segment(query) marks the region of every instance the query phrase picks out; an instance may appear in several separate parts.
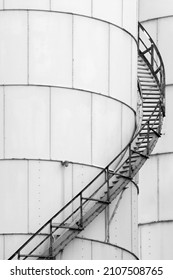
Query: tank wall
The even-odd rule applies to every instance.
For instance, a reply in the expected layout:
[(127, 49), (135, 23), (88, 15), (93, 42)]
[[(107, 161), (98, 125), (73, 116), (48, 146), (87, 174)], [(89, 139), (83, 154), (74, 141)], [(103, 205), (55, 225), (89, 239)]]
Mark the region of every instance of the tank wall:
[(143, 249), (141, 252), (140, 259), (147, 260), (161, 260), (159, 259), (166, 260), (172, 260), (172, 249), (173, 243), (172, 238), (173, 226), (173, 222), (171, 221), (166, 221), (164, 222), (160, 222), (152, 224), (144, 225), (143, 224), (140, 228), (140, 239), (141, 245), (140, 245)]
[(162, 56), (166, 72), (166, 117), (163, 124), (162, 135), (158, 142), (151, 158), (143, 168), (140, 173), (140, 183), (141, 189), (139, 197), (139, 218), (140, 224), (141, 258), (146, 259), (172, 259), (173, 255), (170, 249), (172, 242), (172, 222), (173, 218), (172, 211), (172, 203), (171, 199), (172, 195), (172, 172), (171, 163), (173, 158), (172, 131), (172, 95), (173, 91), (172, 68), (172, 28), (173, 24), (172, 19), (173, 5), (172, 1), (166, 0), (153, 1), (146, 0), (148, 1), (139, 0), (139, 13), (141, 22), (154, 39)]
[[(130, 108), (114, 99), (106, 98), (106, 96), (94, 94), (90, 92), (75, 90), (34, 86), (2, 86), (0, 93), (0, 102), (1, 112), (0, 135), (1, 139), (0, 158), (15, 158), (67, 160), (70, 161), (96, 165), (104, 167), (111, 161), (111, 159), (119, 153), (120, 149), (126, 145), (132, 136), (135, 129), (135, 114)], [(128, 129), (126, 129), (127, 120), (129, 124)]]
[(170, 0), (156, 0), (148, 1), (150, 0), (144, 1), (146, 0), (140, 0), (139, 3), (139, 17), (140, 21), (144, 21), (146, 20), (155, 18), (159, 18), (163, 16), (168, 16), (173, 14), (173, 2)]
[(101, 19), (110, 22), (119, 26), (127, 30), (131, 33), (137, 38), (137, 26), (138, 8), (137, 10), (138, 0), (131, 0), (129, 4), (129, 0), (83, 0), (82, 2), (79, 0), (35, 0), (37, 1), (31, 0), (5, 0), (0, 2), (0, 9), (31, 9), (53, 11), (59, 11), (67, 13), (81, 14), (89, 17), (93, 17)]
[[(97, 175), (100, 170), (92, 167), (87, 166), (71, 165), (66, 168), (62, 168), (60, 163), (55, 162), (50, 164), (44, 161), (15, 161), (11, 162), (6, 161), (6, 169), (1, 167), (1, 176), (4, 182), (8, 180), (8, 189), (6, 189), (6, 199), (1, 199), (0, 217), (2, 221), (0, 231), (0, 239), (3, 249), (1, 258), (7, 259), (24, 241), (44, 223), (67, 202), (76, 195), (75, 191), (88, 183), (92, 176)], [(103, 211), (85, 230), (80, 233), (78, 237), (84, 241), (75, 240), (70, 243), (57, 258), (66, 259), (73, 259), (75, 254), (75, 258), (80, 259), (96, 259), (100, 258), (103, 259), (106, 252), (106, 258), (113, 259), (134, 258), (133, 254), (138, 256), (137, 212), (137, 189), (132, 184), (124, 193), (122, 197), (117, 197), (107, 210)], [(99, 241), (101, 246), (96, 246), (92, 240)], [(121, 250), (110, 247), (112, 245), (124, 248)], [(27, 248), (27, 251), (31, 251), (33, 243)], [(103, 251), (101, 255), (96, 249), (101, 250), (102, 245)], [(70, 250), (77, 245), (75, 252)], [(47, 188), (49, 184), (49, 197), (47, 194)], [(33, 241), (37, 246), (38, 238)], [(40, 253), (45, 247), (39, 249)], [(49, 209), (45, 214), (44, 209)], [(44, 238), (43, 234), (39, 239)], [(18, 189), (14, 188), (14, 185), (18, 187)], [(89, 242), (84, 242), (85, 238)], [(18, 208), (18, 211), (13, 210)], [(21, 174), (23, 170), (23, 177)], [(11, 164), (11, 170), (9, 167)]]
[[(137, 1), (132, 1), (130, 7), (128, 1), (82, 1), (76, 0), (64, 1), (19, 1), (6, 0), (1, 3), (0, 20), (0, 133), (0, 177), (3, 185), (1, 198), (0, 215), (3, 222), (0, 226), (1, 241), (3, 248), (2, 258), (7, 258), (34, 232), (94, 178), (102, 168), (106, 166), (128, 143), (133, 136), (136, 126), (136, 99), (137, 47), (135, 39), (137, 27)], [(81, 236), (95, 238), (95, 228), (99, 229), (97, 239), (105, 243), (105, 237), (111, 242), (119, 244), (126, 249), (137, 253), (137, 221), (132, 219), (132, 215), (137, 217), (137, 192), (131, 186), (124, 195), (123, 206), (116, 214), (117, 220), (108, 226), (109, 217), (107, 212), (103, 212)], [(128, 223), (121, 223), (118, 219), (124, 219), (124, 210), (127, 214)], [(130, 254), (121, 252), (121, 258), (134, 258)], [(131, 239), (127, 233), (122, 234), (120, 229), (130, 231)], [(62, 165), (62, 161), (68, 161), (68, 168)], [(113, 21), (112, 17), (114, 8), (116, 13)], [(74, 205), (67, 211), (72, 211)], [(129, 18), (133, 19), (129, 25)], [(109, 213), (113, 213), (112, 207)]]
[[(76, 239), (67, 246), (63, 252), (64, 253), (59, 254), (56, 259), (59, 260), (72, 260), (70, 259), (86, 260), (136, 260), (137, 256), (128, 251), (127, 251), (123, 248), (116, 247), (114, 244), (103, 244), (103, 243), (96, 240), (92, 240), (81, 238), (82, 239), (78, 239), (80, 238)], [(10, 252), (11, 255), (16, 247), (16, 249), (20, 246), (27, 240), (28, 236), (24, 235), (12, 235), (14, 236), (6, 235), (4, 236), (0, 235), (0, 242), (1, 248), (0, 255), (0, 259), (7, 259), (9, 255)], [(75, 249), (78, 248), (78, 250)]]

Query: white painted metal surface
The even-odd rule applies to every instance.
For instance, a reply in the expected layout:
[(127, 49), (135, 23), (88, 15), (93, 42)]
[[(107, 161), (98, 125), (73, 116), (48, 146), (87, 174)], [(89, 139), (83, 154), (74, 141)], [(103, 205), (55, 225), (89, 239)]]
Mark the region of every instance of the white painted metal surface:
[(109, 28), (108, 24), (96, 20), (88, 19), (90, 18), (79, 17), (75, 16), (74, 19), (74, 87), (79, 88), (85, 89), (101, 93), (108, 94), (108, 41), (109, 37), (108, 36)]
[(54, 85), (72, 87), (72, 16), (56, 13), (35, 12), (31, 12), (29, 15), (29, 81), (30, 83), (46, 85)]
[(26, 34), (27, 30), (27, 14), (16, 11), (12, 12), (0, 12), (0, 38), (1, 36), (0, 45), (0, 84), (4, 84), (9, 83), (13, 84), (20, 83), (27, 83), (27, 38)]
[(4, 5), (5, 9), (42, 9), (49, 10), (50, 6), (50, 0), (14, 0), (4, 0)]
[(141, 21), (154, 18), (171, 15), (173, 14), (173, 4), (172, 0), (140, 0), (139, 3), (139, 17)]
[(94, 0), (93, 3), (93, 17), (100, 18), (107, 21), (111, 22), (120, 26), (122, 26), (122, 0), (115, 0), (117, 1), (111, 0)]
[(138, 28), (137, 29), (138, 21), (138, 0), (130, 0), (132, 1), (126, 0), (122, 0), (123, 4), (123, 28), (127, 30), (137, 38)]
[(165, 221), (164, 223), (159, 223), (149, 225), (145, 225), (140, 227), (141, 243), (142, 248), (141, 257), (143, 259), (147, 259), (158, 260), (162, 259), (167, 260), (172, 260), (173, 255), (172, 254), (173, 241), (172, 238), (173, 226), (173, 222), (169, 222), (169, 223)]
[(49, 88), (19, 87), (5, 87), (5, 127), (5, 156), (8, 158), (41, 158), (48, 158), (49, 156), (49, 114)]
[(165, 118), (162, 131), (163, 131), (162, 137), (160, 138), (156, 147), (154, 151), (155, 154), (160, 153), (173, 152), (173, 147), (172, 143), (173, 135), (172, 116), (172, 112), (173, 96), (172, 91), (173, 93), (173, 86), (167, 86), (166, 89), (166, 118)]
[[(119, 99), (120, 99), (130, 105), (131, 101), (131, 91), (132, 71), (131, 73), (132, 65), (132, 44), (131, 39), (128, 34), (127, 34), (123, 32), (117, 28), (111, 26), (110, 29), (110, 95)], [(122, 53), (122, 48), (124, 49)], [(126, 82), (123, 81), (125, 80)]]
[(67, 12), (79, 14), (90, 16), (91, 16), (91, 0), (56, 0), (51, 0), (51, 10)]
[(147, 163), (143, 166), (142, 172), (139, 173), (139, 184), (140, 188), (139, 199), (139, 223), (143, 223), (151, 221), (155, 221), (158, 220), (158, 174), (157, 157), (151, 157)]
[(0, 208), (0, 221), (1, 219), (0, 228), (0, 233), (12, 233), (10, 232), (18, 233), (22, 232), (27, 233), (27, 225), (28, 205), (28, 201), (27, 178), (27, 163), (12, 161), (0, 161), (0, 171), (1, 185)]
[(3, 156), (4, 145), (4, 141), (3, 134), (4, 134), (3, 129), (4, 124), (3, 126), (4, 115), (3, 117), (4, 113), (3, 109), (4, 105), (4, 94), (3, 89), (4, 88), (0, 87), (0, 158), (4, 157)]
[(57, 159), (73, 161), (80, 162), (91, 163), (91, 94), (85, 92), (73, 91), (66, 89), (52, 89), (51, 98), (51, 136), (51, 147), (52, 145), (51, 153), (53, 159)]

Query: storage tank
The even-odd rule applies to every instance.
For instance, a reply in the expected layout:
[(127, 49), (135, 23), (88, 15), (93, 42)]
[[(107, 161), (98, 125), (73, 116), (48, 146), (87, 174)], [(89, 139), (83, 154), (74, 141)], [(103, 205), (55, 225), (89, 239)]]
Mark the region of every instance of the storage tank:
[(162, 55), (165, 66), (166, 74), (166, 116), (163, 127), (162, 136), (159, 141), (153, 154), (145, 166), (140, 172), (139, 181), (140, 192), (139, 199), (139, 215), (140, 247), (140, 259), (173, 259), (173, 254), (172, 250), (173, 242), (172, 238), (173, 232), (173, 205), (172, 201), (173, 193), (172, 183), (173, 169), (173, 146), (172, 142), (173, 134), (172, 122), (173, 114), (172, 108), (173, 98), (173, 81), (172, 72), (173, 62), (172, 58), (173, 36), (173, 2), (168, 0), (139, 0), (139, 18), (143, 25), (151, 35), (155, 41)]
[[(137, 0), (130, 0), (23, 0), (5, 0), (0, 2), (0, 179), (1, 185), (0, 208), (0, 259), (7, 259), (35, 232), (81, 190), (128, 144), (134, 134), (136, 128), (137, 86)], [(134, 184), (130, 183), (129, 188), (110, 205), (108, 210), (103, 211), (91, 224), (58, 255), (56, 259), (136, 259), (138, 254), (137, 223), (137, 190)]]

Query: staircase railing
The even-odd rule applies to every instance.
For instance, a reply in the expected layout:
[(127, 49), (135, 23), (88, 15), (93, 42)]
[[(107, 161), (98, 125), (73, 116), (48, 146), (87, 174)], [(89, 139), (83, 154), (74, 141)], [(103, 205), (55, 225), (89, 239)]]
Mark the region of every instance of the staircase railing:
[(158, 86), (159, 87), (162, 94), (161, 93), (160, 99), (161, 97), (162, 108), (164, 116), (165, 116), (165, 70), (164, 65), (161, 54), (160, 53), (155, 43), (149, 34), (146, 30), (142, 25), (140, 22), (138, 25), (138, 48), (139, 54), (143, 59), (149, 68), (151, 72), (155, 78)]
[[(23, 259), (31, 258), (38, 255), (39, 250), (43, 251), (49, 249), (50, 260), (53, 256), (53, 244), (55, 239), (62, 234), (64, 230), (71, 229), (79, 232), (84, 229), (84, 225), (83, 218), (88, 209), (92, 207), (94, 203), (103, 203), (107, 206), (110, 202), (110, 191), (113, 177), (117, 180), (119, 175), (123, 177), (120, 173), (121, 168), (128, 162), (128, 173), (124, 176), (124, 180), (130, 181), (134, 175), (133, 168), (134, 168), (132, 160), (135, 153), (140, 156), (147, 158), (151, 152), (151, 148), (150, 144), (153, 137), (159, 137), (161, 130), (162, 120), (165, 114), (165, 107), (164, 103), (165, 95), (165, 72), (162, 59), (157, 47), (145, 29), (139, 23), (139, 56), (144, 60), (151, 72), (160, 90), (160, 97), (154, 109), (151, 114), (129, 143), (96, 177), (59, 211), (52, 217), (25, 242), (9, 259), (10, 260), (14, 258)], [(142, 133), (144, 136), (143, 140), (138, 144), (137, 143), (138, 138)], [(144, 149), (140, 149), (145, 140)], [(104, 192), (107, 198), (102, 198)], [(159, 126), (155, 127), (159, 120)], [(31, 251), (30, 247), (34, 248)], [(37, 245), (30, 245), (37, 243)]]

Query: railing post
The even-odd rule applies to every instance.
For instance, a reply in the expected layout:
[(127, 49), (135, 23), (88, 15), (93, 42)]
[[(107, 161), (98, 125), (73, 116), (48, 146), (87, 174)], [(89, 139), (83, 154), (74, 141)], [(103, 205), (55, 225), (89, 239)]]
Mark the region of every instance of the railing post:
[(17, 259), (20, 260), (20, 251), (17, 255)]
[(131, 153), (132, 155), (131, 150), (131, 144), (129, 144), (129, 176), (131, 179), (132, 172), (131, 159)]
[(82, 200), (83, 200), (82, 197), (82, 193), (80, 193), (80, 227), (83, 228), (83, 213)]
[(151, 62), (152, 68), (154, 65), (154, 47), (152, 43), (151, 44)]
[(109, 176), (109, 167), (107, 167), (106, 170), (106, 175), (107, 189), (107, 200), (109, 203), (110, 195), (110, 189)]
[(162, 105), (160, 100), (159, 105), (159, 135), (161, 132), (161, 119), (162, 109)]
[(52, 226), (52, 221), (51, 219), (50, 226), (50, 241), (49, 254), (51, 260), (53, 257), (53, 239)]
[(149, 143), (150, 129), (150, 124), (148, 120), (147, 125), (147, 155), (149, 155)]

